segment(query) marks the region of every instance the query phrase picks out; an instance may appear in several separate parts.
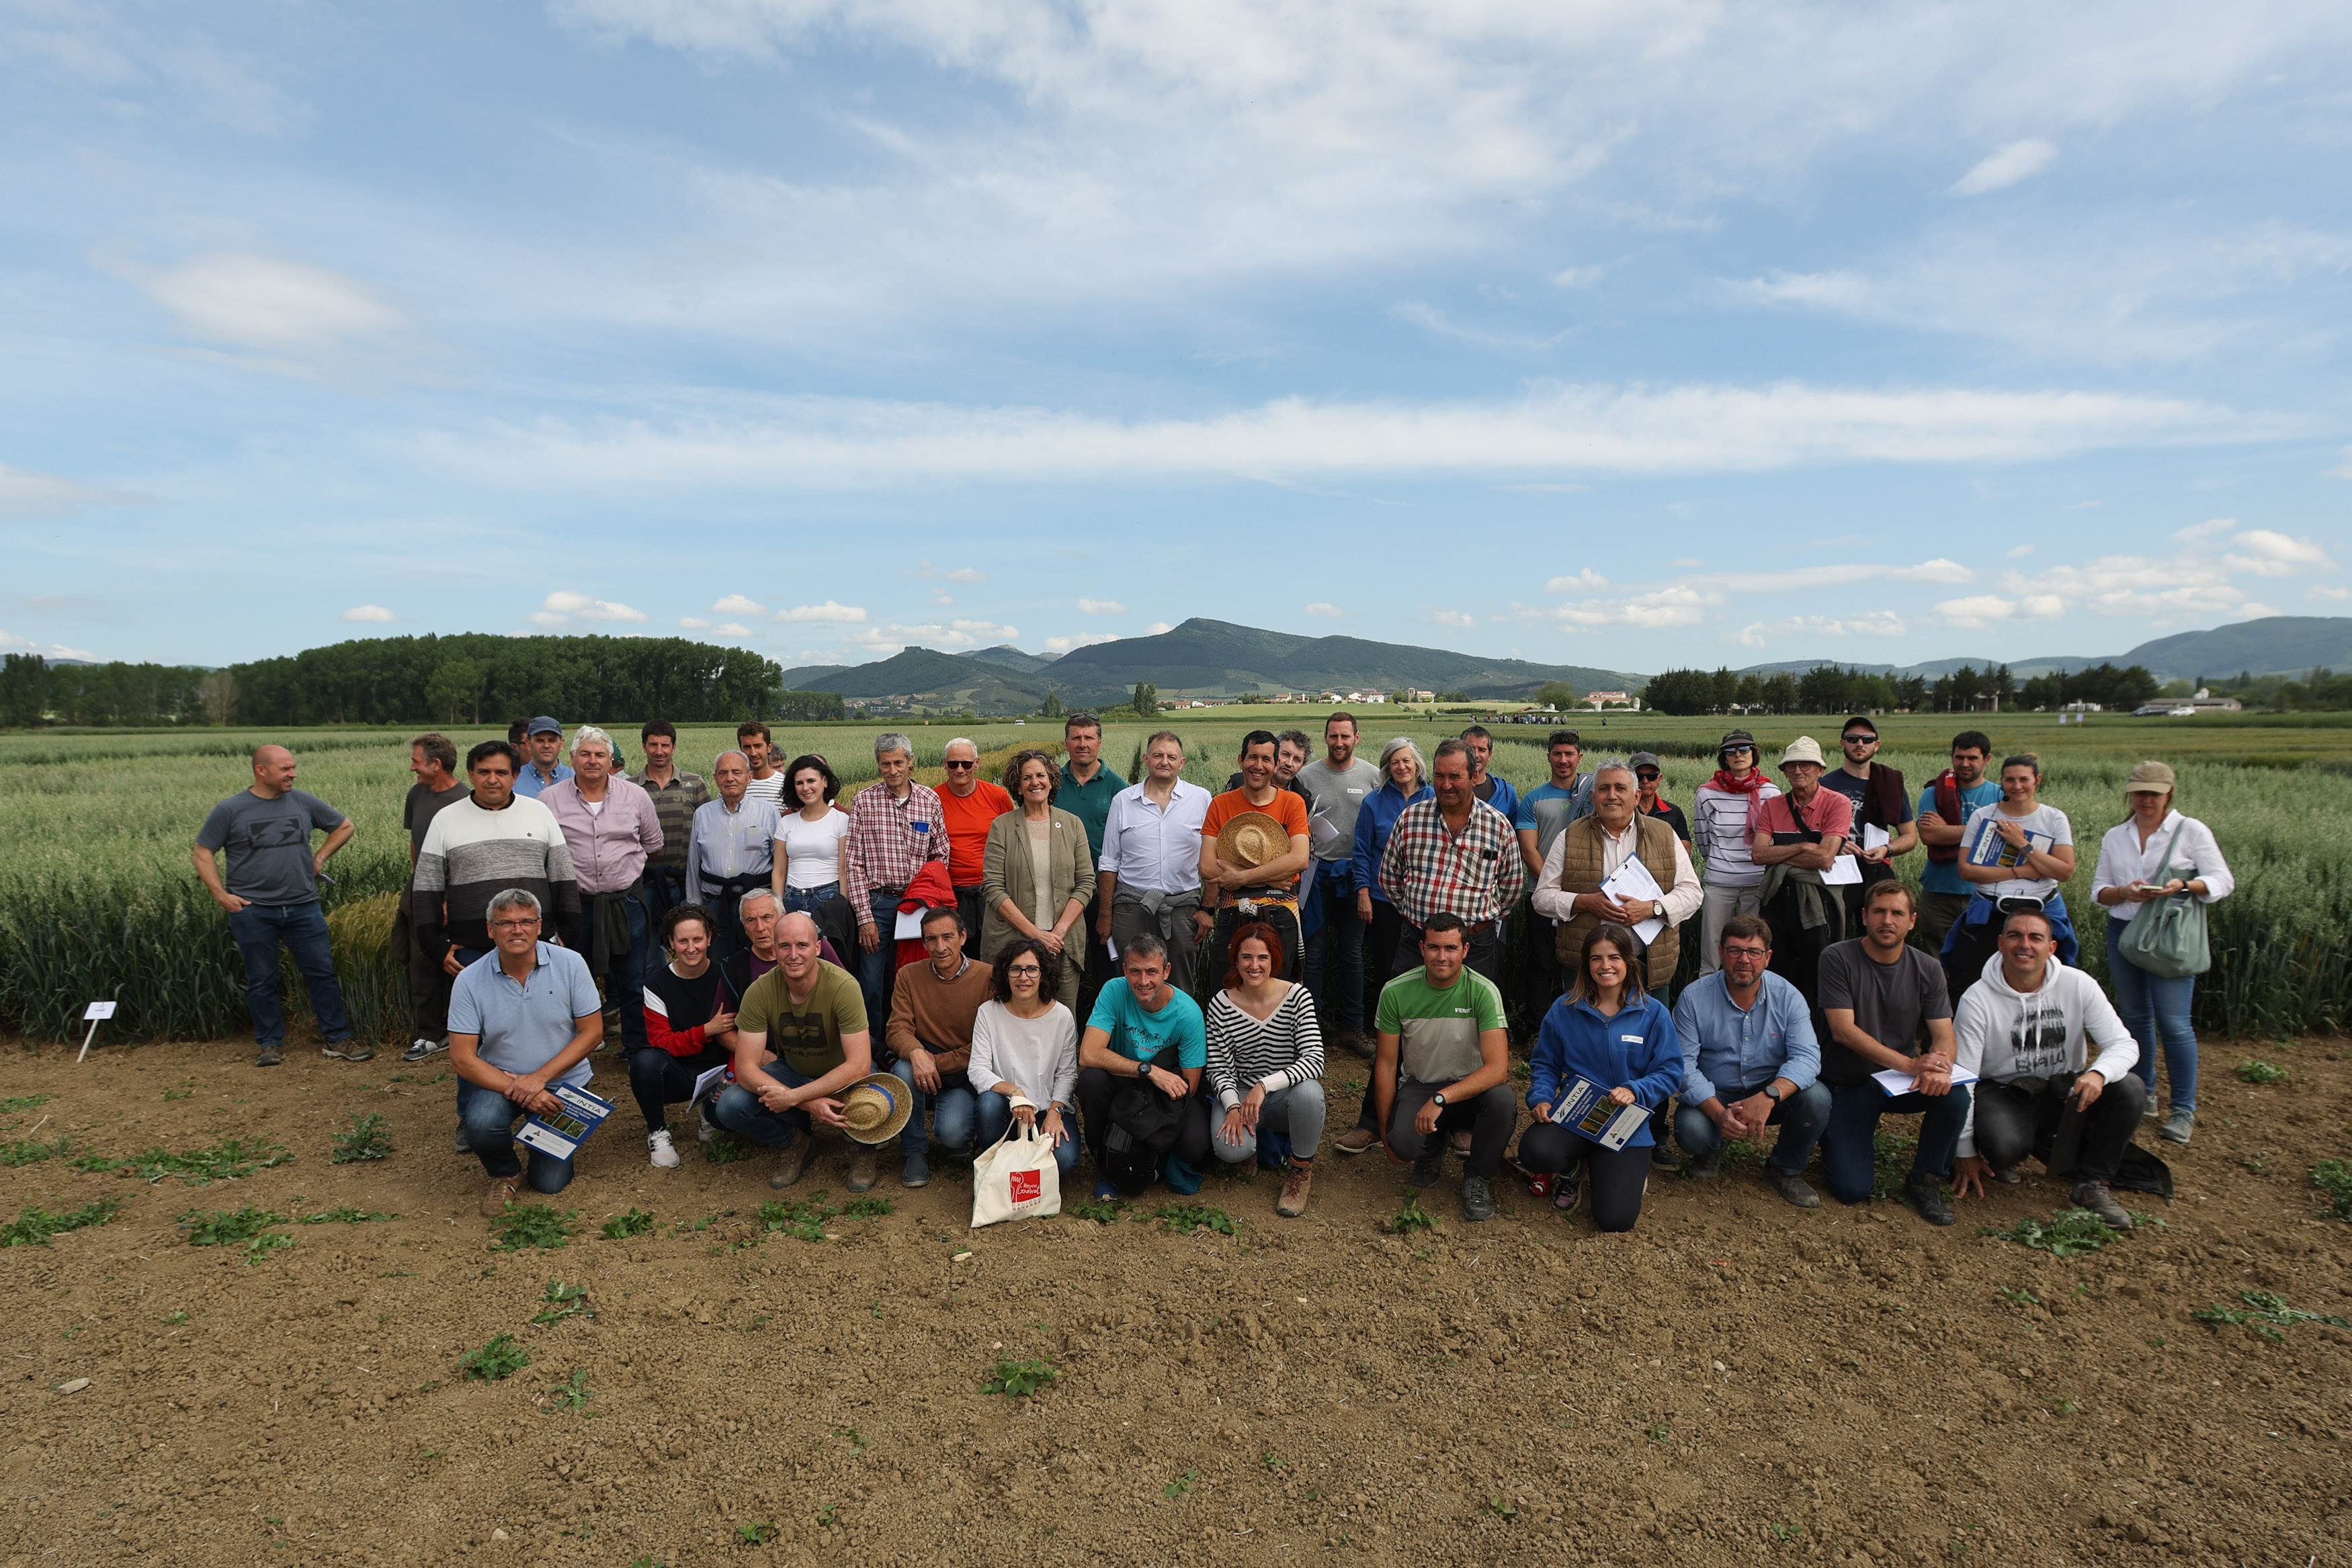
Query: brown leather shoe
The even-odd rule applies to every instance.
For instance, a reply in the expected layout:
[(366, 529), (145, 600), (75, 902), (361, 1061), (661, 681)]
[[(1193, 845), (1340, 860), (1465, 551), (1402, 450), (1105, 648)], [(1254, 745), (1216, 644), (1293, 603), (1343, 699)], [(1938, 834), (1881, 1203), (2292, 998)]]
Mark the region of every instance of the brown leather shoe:
[(876, 1186), (878, 1179), (877, 1155), (872, 1148), (862, 1146), (851, 1156), (845, 1185), (851, 1194), (860, 1194), (870, 1190)]
[(1452, 1153), (1457, 1156), (1467, 1157), (1472, 1149), (1473, 1134), (1470, 1129), (1458, 1129), (1450, 1134), (1449, 1145)]
[(1313, 1176), (1312, 1166), (1291, 1163), (1286, 1166), (1284, 1179), (1276, 1207), (1277, 1215), (1284, 1218), (1297, 1218), (1306, 1211)]
[(1370, 1130), (1359, 1126), (1344, 1132), (1334, 1140), (1334, 1145), (1340, 1154), (1358, 1155), (1367, 1151), (1378, 1142), (1375, 1134)]
[(803, 1176), (809, 1146), (809, 1140), (802, 1136), (779, 1154), (777, 1163), (770, 1180), (771, 1188), (782, 1189), (795, 1184)]
[(520, 1186), (520, 1176), (503, 1176), (490, 1179), (480, 1203), (480, 1213), (487, 1218), (495, 1218), (502, 1214), (517, 1195)]

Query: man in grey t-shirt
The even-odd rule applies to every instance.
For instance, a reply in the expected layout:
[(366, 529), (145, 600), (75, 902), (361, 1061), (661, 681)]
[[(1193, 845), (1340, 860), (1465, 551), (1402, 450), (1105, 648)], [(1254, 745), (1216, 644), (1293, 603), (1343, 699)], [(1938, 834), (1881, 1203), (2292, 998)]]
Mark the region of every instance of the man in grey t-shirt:
[[(293, 788), (297, 765), (286, 747), (264, 744), (252, 753), (253, 785), (215, 806), (196, 837), (193, 858), (195, 871), (216, 903), (226, 910), (243, 960), (259, 1066), (275, 1066), (283, 1061), (284, 1025), (279, 995), (279, 947), (291, 951), (305, 981), (325, 1040), (323, 1054), (332, 1060), (366, 1061), (373, 1049), (354, 1041), (334, 969), (328, 931), (319, 902), (316, 879), (329, 859), (353, 835), (352, 821), (319, 799)], [(314, 830), (328, 835), (314, 853), (310, 845)], [(214, 856), (226, 853), (226, 882)]]
[(1354, 757), (1359, 727), (1351, 715), (1339, 711), (1328, 717), (1324, 729), (1326, 756), (1301, 767), (1294, 781), (1310, 799), (1309, 843), (1313, 877), (1301, 915), (1305, 953), (1304, 981), (1316, 1002), (1325, 1030), (1361, 1056), (1370, 1055), (1370, 1039), (1363, 1033), (1363, 926), (1358, 915), (1353, 861), (1356, 821), (1363, 803), (1384, 781), (1379, 768)]

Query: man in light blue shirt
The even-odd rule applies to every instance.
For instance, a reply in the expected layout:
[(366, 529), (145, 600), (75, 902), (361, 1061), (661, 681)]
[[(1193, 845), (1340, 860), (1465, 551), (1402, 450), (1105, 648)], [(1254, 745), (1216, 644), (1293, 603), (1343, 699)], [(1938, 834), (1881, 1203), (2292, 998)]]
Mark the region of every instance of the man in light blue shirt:
[(526, 727), (523, 747), (526, 760), (513, 788), (513, 795), (535, 799), (546, 789), (573, 777), (573, 769), (561, 760), (563, 751), (563, 734), (560, 723), (552, 716), (541, 716), (532, 718)]
[(1736, 915), (1725, 924), (1718, 955), (1721, 967), (1685, 988), (1673, 1014), (1685, 1061), (1684, 1087), (1675, 1115), (1675, 1138), (1693, 1157), (1690, 1176), (1706, 1180), (1720, 1174), (1722, 1147), (1728, 1139), (1755, 1139), (1768, 1124), (1782, 1128), (1764, 1171), (1767, 1181), (1791, 1206), (1816, 1208), (1821, 1200), (1801, 1176), (1832, 1108), (1830, 1092), (1817, 1082), (1821, 1054), (1808, 1006), (1794, 986), (1769, 971), (1772, 939), (1770, 925), (1756, 915)]
[(1181, 737), (1164, 729), (1148, 738), (1144, 753), (1148, 778), (1113, 796), (1101, 831), (1097, 887), (1096, 936), (1121, 953), (1144, 931), (1155, 933), (1169, 948), (1171, 985), (1177, 992), (1190, 994), (1198, 946), (1212, 928), (1213, 915), (1202, 908), (1201, 830), (1213, 798), (1208, 790), (1181, 779), (1185, 752)]
[[(524, 1168), (515, 1154), (512, 1132), (516, 1119), (530, 1113), (555, 1116), (564, 1108), (550, 1089), (557, 1082), (583, 1088), (593, 1075), (587, 1058), (603, 1040), (603, 1004), (586, 962), (577, 952), (541, 940), (541, 907), (530, 892), (509, 888), (491, 898), (486, 921), (497, 948), (460, 971), (453, 985), (449, 1012), (451, 1067), (457, 1074), (460, 1139), (480, 1159), (490, 1182), (479, 1207), (486, 1218), (499, 1215), (516, 1195)], [(561, 1192), (572, 1180), (573, 1163), (532, 1149), (528, 1177), (531, 1189), (543, 1194)]]

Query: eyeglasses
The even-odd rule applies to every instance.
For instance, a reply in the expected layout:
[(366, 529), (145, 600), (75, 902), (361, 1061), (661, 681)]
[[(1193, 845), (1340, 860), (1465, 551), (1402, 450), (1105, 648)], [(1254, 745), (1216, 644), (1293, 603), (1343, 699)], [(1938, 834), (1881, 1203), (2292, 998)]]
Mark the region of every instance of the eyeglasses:
[(946, 769), (961, 771), (974, 769), (977, 766), (976, 760), (946, 759), (942, 765)]
[(1840, 737), (1844, 744), (1875, 744), (1880, 738), (1877, 735), (1863, 732), (1844, 734)]
[(491, 922), (491, 929), (504, 931), (525, 931), (541, 925), (541, 920), (535, 917), (522, 919)]
[(1727, 960), (1738, 959), (1761, 961), (1769, 958), (1769, 948), (1727, 946), (1721, 949), (1722, 956)]
[(1041, 966), (1033, 964), (1009, 966), (1007, 971), (1008, 976), (1018, 977), (1035, 977), (1042, 974)]

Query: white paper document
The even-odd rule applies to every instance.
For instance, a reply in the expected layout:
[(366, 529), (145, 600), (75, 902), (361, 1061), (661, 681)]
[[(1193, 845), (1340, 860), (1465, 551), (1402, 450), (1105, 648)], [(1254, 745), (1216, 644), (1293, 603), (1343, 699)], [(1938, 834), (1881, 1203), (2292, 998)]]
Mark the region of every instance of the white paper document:
[(1891, 835), (1885, 828), (1874, 824), (1866, 824), (1863, 827), (1862, 846), (1865, 851), (1885, 847), (1891, 842)]
[(928, 907), (919, 907), (910, 911), (901, 911), (897, 915), (894, 928), (894, 938), (899, 940), (920, 939), (923, 915), (928, 912)]
[[(1656, 902), (1663, 904), (1664, 894), (1645, 866), (1637, 857), (1631, 855), (1601, 883), (1600, 891), (1620, 904)], [(1641, 922), (1633, 928), (1635, 936), (1646, 946), (1654, 943), (1665, 928), (1664, 920), (1654, 916)]]
[[(1915, 1081), (1910, 1073), (1895, 1068), (1873, 1072), (1872, 1077), (1890, 1097), (1912, 1092)], [(1949, 1077), (1954, 1086), (1971, 1084), (1978, 1081), (1978, 1073), (1955, 1066)]]
[(722, 1079), (731, 1081), (732, 1064), (730, 1061), (710, 1068), (698, 1075), (688, 1098), (690, 1103), (701, 1102), (708, 1093), (713, 1092)]
[(1833, 858), (1832, 866), (1822, 873), (1822, 883), (1831, 886), (1855, 885), (1862, 882), (1861, 863), (1857, 857), (1841, 854)]

